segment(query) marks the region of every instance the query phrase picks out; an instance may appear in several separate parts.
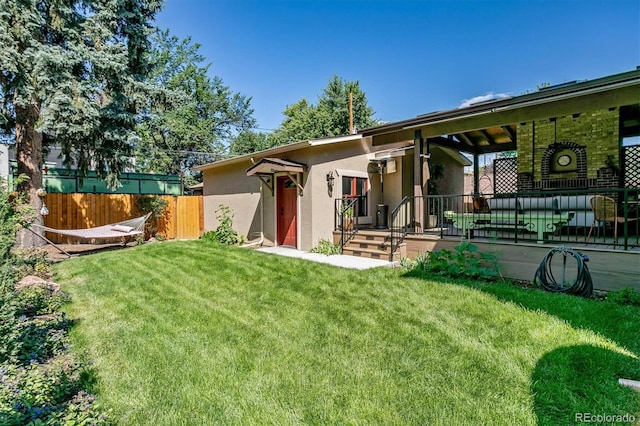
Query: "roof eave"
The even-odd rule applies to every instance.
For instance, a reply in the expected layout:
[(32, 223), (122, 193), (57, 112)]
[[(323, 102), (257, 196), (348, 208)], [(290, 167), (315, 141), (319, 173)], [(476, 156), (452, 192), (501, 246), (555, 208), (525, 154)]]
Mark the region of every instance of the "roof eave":
[(239, 156), (221, 160), (199, 166), (193, 167), (194, 171), (203, 171), (209, 169), (230, 165), (247, 161), (252, 161), (285, 153), (308, 147), (332, 144), (359, 140), (363, 138), (362, 134), (349, 135), (333, 137), (313, 139), (297, 142), (291, 144), (279, 146)]
[(414, 118), (387, 124), (362, 130), (361, 133), (366, 136), (386, 133), (420, 127), (439, 122), (457, 119), (479, 114), (498, 111), (508, 108), (522, 107), (532, 103), (542, 103), (555, 101), (559, 98), (577, 97), (592, 91), (603, 91), (620, 86), (640, 84), (640, 69), (619, 74), (581, 82), (556, 88), (545, 89), (532, 93), (504, 99), (497, 100), (467, 107), (436, 112), (419, 116)]

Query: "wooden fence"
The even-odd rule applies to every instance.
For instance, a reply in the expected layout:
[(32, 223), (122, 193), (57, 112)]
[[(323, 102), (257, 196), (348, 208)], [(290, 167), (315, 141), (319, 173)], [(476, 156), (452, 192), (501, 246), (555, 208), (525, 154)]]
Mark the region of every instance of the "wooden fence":
[[(60, 229), (82, 229), (105, 225), (127, 220), (145, 214), (137, 211), (136, 200), (142, 195), (128, 194), (50, 193), (45, 196), (44, 201), (49, 210), (49, 214), (44, 219), (44, 225), (51, 228)], [(160, 195), (159, 197), (168, 201), (168, 206), (164, 213), (157, 223), (157, 232), (168, 239), (195, 239), (200, 237), (204, 229), (203, 202), (202, 196), (180, 196)], [(76, 242), (76, 239), (47, 232), (47, 238), (56, 243)]]

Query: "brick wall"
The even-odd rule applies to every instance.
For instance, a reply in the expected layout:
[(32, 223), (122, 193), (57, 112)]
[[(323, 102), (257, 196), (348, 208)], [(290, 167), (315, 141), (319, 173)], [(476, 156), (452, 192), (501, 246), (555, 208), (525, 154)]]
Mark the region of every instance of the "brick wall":
[[(539, 120), (519, 123), (517, 130), (518, 134), (518, 162), (519, 184), (523, 189), (528, 187), (539, 188), (554, 187), (554, 182), (566, 181), (570, 188), (572, 181), (576, 182), (580, 181), (589, 186), (595, 185), (604, 187), (617, 186), (617, 176), (610, 174), (607, 166), (608, 156), (615, 165), (619, 163), (619, 108), (614, 108), (601, 110)], [(586, 156), (586, 177), (581, 173), (569, 173), (565, 174), (549, 173), (548, 169), (543, 174), (543, 165), (548, 168), (549, 152), (549, 147), (556, 142), (571, 142), (582, 147)]]

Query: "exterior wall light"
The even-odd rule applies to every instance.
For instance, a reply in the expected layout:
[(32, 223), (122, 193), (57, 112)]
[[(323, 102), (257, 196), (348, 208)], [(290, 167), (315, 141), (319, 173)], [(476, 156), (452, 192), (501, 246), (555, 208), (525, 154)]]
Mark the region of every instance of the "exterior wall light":
[(331, 198), (332, 194), (332, 193), (334, 185), (334, 180), (333, 171), (331, 171), (326, 175), (326, 179), (328, 187), (328, 193)]

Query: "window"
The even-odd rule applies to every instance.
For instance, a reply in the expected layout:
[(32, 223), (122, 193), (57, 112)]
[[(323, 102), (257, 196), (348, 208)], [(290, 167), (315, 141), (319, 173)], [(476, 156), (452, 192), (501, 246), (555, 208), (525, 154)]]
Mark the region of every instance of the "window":
[(369, 190), (369, 183), (367, 178), (344, 176), (342, 178), (342, 198), (358, 198), (357, 207), (359, 217), (368, 216), (368, 199), (367, 195)]

